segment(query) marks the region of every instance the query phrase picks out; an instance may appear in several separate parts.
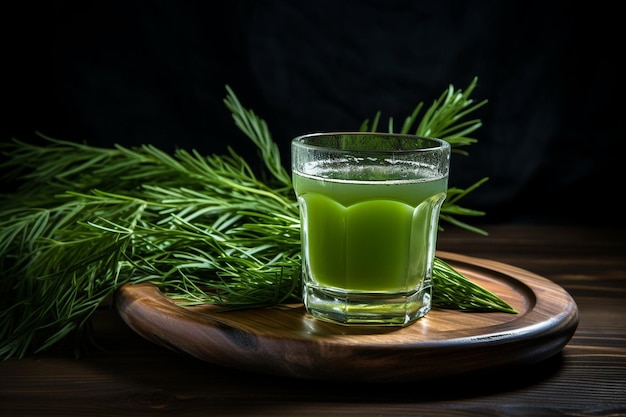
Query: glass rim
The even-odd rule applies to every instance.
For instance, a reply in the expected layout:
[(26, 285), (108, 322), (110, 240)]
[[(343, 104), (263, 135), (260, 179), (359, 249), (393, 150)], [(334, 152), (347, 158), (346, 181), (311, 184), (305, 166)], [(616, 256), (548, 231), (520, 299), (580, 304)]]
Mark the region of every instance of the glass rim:
[[(292, 145), (313, 150), (321, 150), (329, 152), (356, 152), (379, 153), (383, 154), (390, 153), (403, 153), (430, 152), (439, 150), (450, 149), (451, 145), (445, 140), (438, 138), (405, 133), (373, 132), (347, 131), (327, 131), (323, 132), (316, 132), (299, 135), (291, 140)], [(346, 136), (369, 136), (417, 139), (430, 142), (433, 146), (413, 147), (409, 147), (402, 149), (389, 149), (379, 150), (351, 148), (339, 148), (307, 142), (305, 140), (318, 138), (333, 137)]]

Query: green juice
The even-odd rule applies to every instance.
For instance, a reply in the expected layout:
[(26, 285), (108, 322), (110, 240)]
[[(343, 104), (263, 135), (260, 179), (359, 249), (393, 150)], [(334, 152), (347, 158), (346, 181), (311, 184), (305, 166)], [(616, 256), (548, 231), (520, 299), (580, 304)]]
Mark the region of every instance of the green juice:
[(358, 181), (307, 176), (294, 172), (293, 181), (301, 209), (305, 285), (335, 291), (339, 294), (361, 293), (384, 294), (405, 294), (418, 291), (424, 285), (423, 280), (428, 277), (426, 285), (430, 285), (430, 269), (434, 253), (439, 209), (445, 198), (447, 189), (447, 177), (425, 178), (416, 177), (394, 181), (375, 180), (385, 173), (366, 171)]

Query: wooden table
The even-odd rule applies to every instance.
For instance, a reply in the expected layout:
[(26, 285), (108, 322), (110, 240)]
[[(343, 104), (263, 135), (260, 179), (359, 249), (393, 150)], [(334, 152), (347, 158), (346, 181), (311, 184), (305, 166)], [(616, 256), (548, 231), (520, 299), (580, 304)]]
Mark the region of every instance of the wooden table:
[(216, 415), (301, 416), (506, 416), (626, 416), (626, 242), (624, 229), (598, 229), (552, 226), (493, 225), (484, 227), (491, 235), (484, 237), (451, 227), (439, 235), (438, 249), (507, 263), (548, 278), (566, 289), (576, 301), (580, 316), (579, 327), (562, 352), (542, 362), (497, 373), (488, 379), (456, 378), (440, 381), (383, 385), (308, 381), (254, 374), (224, 368), (157, 346), (130, 330), (113, 309), (103, 307), (93, 318), (96, 340), (104, 351), (95, 350), (88, 356), (75, 360), (70, 353), (58, 352), (0, 362), (0, 416), (88, 416), (147, 415), (196, 416)]

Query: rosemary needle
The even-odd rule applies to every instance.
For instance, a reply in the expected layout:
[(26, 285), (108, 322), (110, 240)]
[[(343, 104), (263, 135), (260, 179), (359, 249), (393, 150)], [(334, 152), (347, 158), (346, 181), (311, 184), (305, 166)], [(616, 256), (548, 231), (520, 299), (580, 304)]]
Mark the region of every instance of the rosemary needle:
[[(227, 155), (205, 155), (180, 149), (169, 155), (153, 146), (101, 148), (45, 137), (45, 145), (33, 145), (18, 140), (0, 145), (6, 158), (0, 165), (7, 179), (21, 185), (16, 191), (0, 196), (0, 358), (20, 357), (45, 350), (64, 342), (76, 340), (77, 350), (87, 333), (90, 315), (124, 283), (151, 282), (177, 302), (187, 305), (212, 303), (235, 309), (268, 306), (300, 301), (300, 218), (289, 174), (280, 163), (280, 155), (264, 121), (241, 105), (228, 85), (225, 105), (231, 110), (236, 124), (259, 148), (269, 175), (259, 176), (244, 159), (231, 150)], [(446, 139), (458, 147), (471, 143), (467, 135), (479, 126), (479, 121), (459, 123), (459, 118), (476, 108), (468, 97), (476, 81), (464, 92), (448, 89), (425, 114), (416, 132), (447, 135)], [(491, 310), (513, 312), (511, 308), (488, 291), (470, 282), (437, 259), (434, 272), (435, 304), (474, 311)], [(474, 216), (484, 214), (459, 207), (458, 201), (468, 190), (449, 189), (450, 201), (442, 207), (442, 220), (479, 233), (485, 233), (459, 220), (455, 216)], [(422, 107), (421, 103), (403, 125), (403, 131), (412, 127)]]

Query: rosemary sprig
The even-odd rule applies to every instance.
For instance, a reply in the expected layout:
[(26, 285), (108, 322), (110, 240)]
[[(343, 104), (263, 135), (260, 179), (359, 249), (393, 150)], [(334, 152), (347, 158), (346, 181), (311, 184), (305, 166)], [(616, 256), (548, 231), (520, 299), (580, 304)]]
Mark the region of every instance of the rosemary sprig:
[[(413, 133), (420, 136), (435, 137), (445, 140), (450, 143), (453, 152), (460, 153), (467, 155), (466, 151), (459, 148), (478, 142), (475, 138), (467, 136), (482, 127), (482, 123), (479, 119), (461, 120), (466, 116), (488, 103), (487, 99), (475, 104), (470, 97), (477, 85), (479, 79), (475, 77), (464, 91), (460, 89), (456, 90), (451, 84), (442, 94), (426, 111), (424, 115), (417, 119), (424, 106), (424, 102), (419, 102), (409, 116), (405, 118), (399, 133)], [(377, 131), (382, 112), (378, 111), (371, 125), (369, 119), (365, 120), (360, 127), (360, 131)], [(394, 133), (394, 119), (390, 116), (386, 129), (390, 133)], [(414, 125), (419, 121), (416, 128)]]
[[(47, 144), (38, 146), (16, 140), (0, 146), (7, 159), (0, 165), (7, 173), (6, 178), (22, 182), (17, 191), (0, 196), (0, 358), (19, 357), (51, 348), (61, 342), (84, 336), (92, 313), (124, 283), (152, 282), (181, 304), (215, 303), (231, 308), (248, 308), (300, 301), (300, 218), (289, 175), (280, 164), (280, 156), (264, 121), (242, 107), (230, 88), (225, 102), (241, 130), (258, 146), (270, 178), (258, 177), (245, 160), (231, 150), (229, 154), (204, 156), (194, 151), (177, 150), (170, 155), (152, 146), (99, 148), (42, 136)], [(496, 307), (488, 291), (476, 286), (471, 286), (446, 270), (439, 280), (435, 279), (435, 292), (445, 305), (472, 310)], [(448, 94), (440, 105), (448, 106), (451, 99), (458, 100), (458, 96)], [(449, 130), (456, 120), (449, 119)], [(467, 291), (474, 296), (467, 302)]]
[[(412, 133), (420, 136), (435, 137), (445, 140), (451, 145), (453, 152), (467, 156), (468, 152), (459, 148), (477, 142), (475, 138), (468, 136), (483, 125), (479, 119), (461, 120), (466, 116), (488, 103), (486, 99), (475, 104), (470, 97), (476, 86), (478, 81), (476, 76), (465, 90), (455, 90), (451, 84), (418, 120), (420, 113), (424, 106), (424, 102), (418, 103), (412, 112), (404, 121), (399, 133)], [(462, 198), (486, 182), (489, 178), (483, 178), (464, 190), (459, 188), (449, 188), (447, 197), (440, 211), (440, 220), (481, 235), (487, 235), (486, 231), (462, 221), (457, 218), (458, 215), (476, 217), (486, 215), (483, 211), (474, 210), (461, 207), (458, 203)], [(360, 128), (361, 131), (377, 131), (382, 113), (378, 111), (370, 127), (369, 119), (364, 121)], [(394, 119), (390, 117), (387, 124), (387, 132), (394, 133)], [(440, 223), (440, 229), (444, 229)]]
[[(435, 258), (433, 269), (433, 305), (445, 309), (455, 309), (467, 311), (497, 311), (511, 313), (518, 313), (510, 305), (494, 294), (485, 290), (481, 287), (465, 277), (444, 261), (439, 258)], [(446, 289), (442, 292), (438, 289)], [(462, 299), (462, 303), (457, 302)]]

